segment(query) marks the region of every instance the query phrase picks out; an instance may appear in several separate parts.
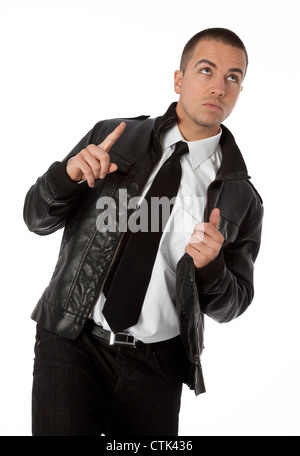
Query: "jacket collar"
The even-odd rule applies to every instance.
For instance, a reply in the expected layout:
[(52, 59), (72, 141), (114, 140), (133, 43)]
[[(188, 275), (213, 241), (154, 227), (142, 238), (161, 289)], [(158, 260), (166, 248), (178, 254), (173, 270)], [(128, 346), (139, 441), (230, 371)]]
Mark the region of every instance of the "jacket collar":
[[(222, 150), (222, 159), (220, 168), (216, 178), (218, 180), (230, 179), (231, 180), (239, 180), (250, 179), (245, 162), (239, 148), (236, 143), (234, 137), (227, 127), (221, 124), (222, 132), (220, 143)], [(177, 120), (176, 108), (177, 102), (173, 102), (163, 116), (157, 117), (155, 124), (156, 139), (160, 142), (160, 135), (174, 124)]]

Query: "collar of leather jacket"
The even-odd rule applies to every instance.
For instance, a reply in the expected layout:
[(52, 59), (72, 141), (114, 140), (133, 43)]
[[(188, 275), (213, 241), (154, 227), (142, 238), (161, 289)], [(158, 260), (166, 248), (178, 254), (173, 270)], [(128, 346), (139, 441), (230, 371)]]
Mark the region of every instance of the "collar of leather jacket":
[[(250, 179), (245, 162), (239, 148), (236, 143), (234, 137), (227, 127), (221, 124), (222, 132), (220, 143), (222, 150), (222, 159), (220, 168), (216, 178), (218, 180), (239, 180)], [(177, 115), (176, 110), (177, 102), (173, 102), (169, 107), (165, 114), (157, 118), (155, 123), (156, 139), (159, 141), (160, 134), (165, 131), (177, 122)]]

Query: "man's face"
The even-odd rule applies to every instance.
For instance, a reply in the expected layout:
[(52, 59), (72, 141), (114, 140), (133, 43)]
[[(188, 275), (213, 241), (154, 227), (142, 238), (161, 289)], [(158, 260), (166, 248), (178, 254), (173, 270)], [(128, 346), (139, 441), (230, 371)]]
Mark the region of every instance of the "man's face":
[(209, 40), (202, 40), (197, 45), (191, 58), (188, 63), (184, 74), (180, 71), (175, 71), (174, 82), (175, 92), (180, 95), (176, 110), (178, 117), (179, 127), (186, 140), (195, 140), (216, 135), (219, 131), (220, 125), (231, 113), (237, 101), (242, 88), (242, 81), (245, 75), (246, 67), (246, 57), (244, 51), (226, 44), (220, 42)]

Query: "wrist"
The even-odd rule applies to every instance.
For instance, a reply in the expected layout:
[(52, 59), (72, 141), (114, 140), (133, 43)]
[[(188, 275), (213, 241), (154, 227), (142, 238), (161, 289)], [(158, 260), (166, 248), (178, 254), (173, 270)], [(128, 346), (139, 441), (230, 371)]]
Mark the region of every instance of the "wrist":
[(223, 254), (223, 250), (221, 248), (219, 255), (212, 261), (206, 265), (199, 268), (195, 267), (195, 273), (197, 284), (202, 287), (209, 285), (215, 282), (218, 277), (223, 273), (226, 266)]
[(55, 166), (50, 170), (48, 177), (51, 184), (58, 197), (63, 198), (67, 198), (78, 191), (78, 182), (74, 181), (69, 175), (67, 171), (67, 165), (65, 161), (61, 162), (57, 162)]

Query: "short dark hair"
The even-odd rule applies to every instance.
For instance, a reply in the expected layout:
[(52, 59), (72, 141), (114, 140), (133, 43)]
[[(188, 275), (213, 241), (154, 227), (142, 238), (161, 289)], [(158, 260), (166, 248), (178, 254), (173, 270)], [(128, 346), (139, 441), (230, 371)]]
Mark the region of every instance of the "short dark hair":
[(196, 34), (188, 41), (183, 50), (180, 63), (180, 70), (184, 73), (186, 70), (188, 63), (191, 58), (196, 47), (199, 41), (204, 40), (209, 40), (221, 42), (240, 49), (244, 51), (246, 59), (246, 70), (248, 65), (248, 56), (247, 51), (244, 44), (240, 38), (236, 34), (230, 30), (225, 28), (210, 28), (199, 32)]

